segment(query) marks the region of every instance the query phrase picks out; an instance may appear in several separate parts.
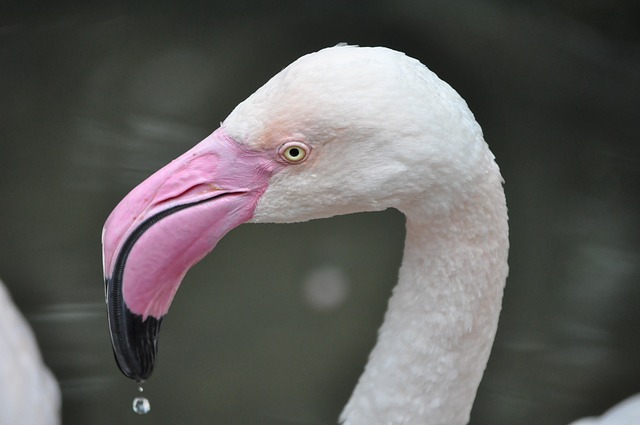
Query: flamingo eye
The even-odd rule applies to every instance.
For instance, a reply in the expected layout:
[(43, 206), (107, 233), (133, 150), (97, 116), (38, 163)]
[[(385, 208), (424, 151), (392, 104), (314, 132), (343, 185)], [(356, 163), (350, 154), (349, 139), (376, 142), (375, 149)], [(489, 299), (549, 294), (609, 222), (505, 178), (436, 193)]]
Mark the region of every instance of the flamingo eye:
[(280, 147), (279, 153), (282, 159), (289, 163), (300, 163), (304, 161), (307, 157), (310, 151), (310, 147), (302, 142), (287, 142)]

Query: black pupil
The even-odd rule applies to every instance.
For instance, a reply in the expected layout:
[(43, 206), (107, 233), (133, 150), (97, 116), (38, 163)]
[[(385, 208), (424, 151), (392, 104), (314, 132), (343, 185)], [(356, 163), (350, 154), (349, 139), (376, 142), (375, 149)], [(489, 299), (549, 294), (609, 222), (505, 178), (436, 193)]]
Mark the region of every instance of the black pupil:
[(299, 156), (300, 152), (298, 148), (291, 148), (289, 151), (289, 155), (294, 158)]

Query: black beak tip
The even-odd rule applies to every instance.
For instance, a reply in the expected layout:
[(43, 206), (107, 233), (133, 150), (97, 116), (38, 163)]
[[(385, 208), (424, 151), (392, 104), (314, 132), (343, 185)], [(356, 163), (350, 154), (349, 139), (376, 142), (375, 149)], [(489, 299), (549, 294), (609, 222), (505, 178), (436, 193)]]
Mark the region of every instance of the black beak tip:
[(121, 284), (114, 283), (113, 279), (107, 278), (105, 282), (109, 327), (114, 355), (118, 366), (124, 375), (138, 382), (143, 382), (149, 378), (153, 371), (157, 355), (157, 342), (162, 318), (156, 318), (149, 316), (145, 319), (140, 315), (131, 312), (124, 302), (121, 291)]
[(137, 382), (142, 382), (148, 379), (152, 373), (156, 362), (157, 352), (157, 341), (161, 320), (150, 317), (143, 321), (142, 316), (131, 313), (127, 308), (125, 313), (127, 326), (125, 330), (126, 334), (123, 335), (117, 332), (112, 332), (112, 340), (114, 356), (119, 367), (123, 374)]

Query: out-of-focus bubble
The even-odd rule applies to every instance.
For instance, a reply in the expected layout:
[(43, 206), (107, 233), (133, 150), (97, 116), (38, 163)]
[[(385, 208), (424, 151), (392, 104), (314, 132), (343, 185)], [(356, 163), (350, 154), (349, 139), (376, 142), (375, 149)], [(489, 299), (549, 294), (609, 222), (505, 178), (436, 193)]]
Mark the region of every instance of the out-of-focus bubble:
[(313, 269), (305, 276), (302, 286), (304, 300), (309, 306), (317, 310), (327, 310), (337, 308), (345, 302), (348, 296), (350, 284), (349, 280), (343, 270), (335, 266), (324, 265)]

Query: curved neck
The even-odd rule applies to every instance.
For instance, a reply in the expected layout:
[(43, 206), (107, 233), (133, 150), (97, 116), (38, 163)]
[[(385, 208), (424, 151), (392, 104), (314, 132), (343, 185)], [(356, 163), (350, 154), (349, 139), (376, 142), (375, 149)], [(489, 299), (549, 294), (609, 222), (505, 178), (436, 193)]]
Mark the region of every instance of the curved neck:
[(496, 178), (484, 182), (475, 195), (471, 194), (454, 211), (438, 214), (435, 218), (427, 213), (425, 204), (403, 209), (408, 221), (404, 256), (399, 275), (399, 281), (393, 292), (378, 339), (365, 370), (341, 416), (341, 422), (347, 425), (407, 424), (436, 425), (467, 425), (477, 389), (487, 362), (497, 327), (507, 269), (508, 236), (506, 206), (498, 173)]

